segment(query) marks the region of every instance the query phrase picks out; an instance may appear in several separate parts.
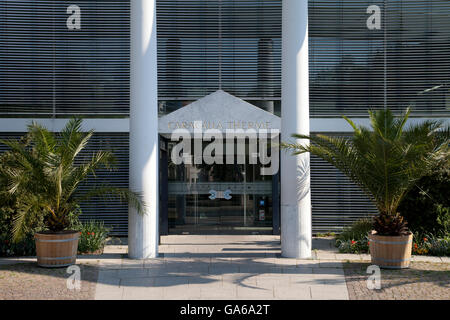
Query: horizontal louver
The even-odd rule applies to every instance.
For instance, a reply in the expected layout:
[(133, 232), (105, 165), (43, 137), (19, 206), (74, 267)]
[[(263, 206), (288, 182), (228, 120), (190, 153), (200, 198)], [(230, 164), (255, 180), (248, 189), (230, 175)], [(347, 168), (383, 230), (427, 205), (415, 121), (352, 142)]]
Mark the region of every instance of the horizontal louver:
[[(450, 2), (442, 0), (350, 0), (340, 1), (310, 0), (309, 17), (310, 47), (310, 107), (312, 117), (330, 117), (343, 115), (366, 115), (367, 108), (380, 108), (386, 106), (400, 111), (410, 104), (415, 115), (434, 116), (448, 116), (450, 112), (450, 45)], [(73, 1), (2, 1), (0, 7), (0, 116), (45, 115), (67, 116), (71, 114), (127, 116), (129, 111), (129, 1), (76, 1), (81, 9), (81, 30), (68, 30), (66, 26), (67, 8)], [(157, 0), (158, 33), (159, 95), (161, 100), (193, 100), (221, 88), (241, 98), (279, 100), (281, 93), (281, 0), (276, 0)], [(382, 17), (381, 30), (368, 30), (366, 9), (370, 5), (379, 5)]]
[(269, 99), (273, 97), (280, 97), (281, 69), (281, 1), (267, 0), (187, 0), (183, 1), (157, 0), (158, 63), (158, 93), (161, 100), (183, 99), (194, 100), (215, 91), (220, 88), (242, 98), (252, 98)]
[[(366, 116), (368, 108), (382, 108), (386, 106), (395, 110), (403, 110), (410, 104), (415, 115), (436, 116), (450, 116), (450, 0), (424, 0), (420, 1), (404, 0), (353, 0), (337, 1), (309, 0), (310, 60), (310, 106), (312, 116), (360, 115)], [(367, 23), (370, 14), (365, 13), (370, 5), (378, 5), (381, 10), (381, 29), (369, 30)]]
[(313, 233), (334, 232), (340, 232), (343, 227), (351, 225), (356, 220), (377, 214), (377, 210), (360, 188), (353, 183), (339, 171), (329, 164), (313, 155), (311, 158), (311, 191), (312, 213), (312, 227)]
[[(129, 106), (129, 1), (41, 1), (0, 1), (0, 112), (3, 116), (10, 115), (30, 114), (43, 116), (56, 115), (61, 116), (74, 114), (97, 115), (128, 115)], [(67, 8), (74, 3), (81, 8), (81, 30), (68, 30), (66, 23), (68, 17)]]
[[(358, 187), (353, 184), (337, 170), (330, 165), (315, 157), (311, 157), (311, 163), (312, 227), (314, 233), (331, 231), (338, 232), (344, 227), (356, 220), (376, 213), (376, 209)], [(124, 188), (128, 188), (129, 164), (129, 139), (128, 134), (110, 133), (96, 133), (92, 138), (89, 144), (79, 157), (78, 161), (98, 150), (112, 150), (117, 160), (117, 169), (112, 172), (100, 170), (95, 180), (91, 178), (88, 182), (89, 187), (107, 184)], [(104, 221), (106, 226), (113, 228), (111, 234), (118, 236), (127, 236), (128, 220), (128, 209), (127, 205), (114, 198), (97, 198), (81, 205), (82, 213), (81, 219), (86, 221), (92, 219)], [(0, 139), (16, 139), (23, 134), (9, 134), (1, 133)], [(5, 146), (0, 143), (0, 153), (6, 150)], [(82, 185), (82, 190), (86, 190), (86, 185)]]

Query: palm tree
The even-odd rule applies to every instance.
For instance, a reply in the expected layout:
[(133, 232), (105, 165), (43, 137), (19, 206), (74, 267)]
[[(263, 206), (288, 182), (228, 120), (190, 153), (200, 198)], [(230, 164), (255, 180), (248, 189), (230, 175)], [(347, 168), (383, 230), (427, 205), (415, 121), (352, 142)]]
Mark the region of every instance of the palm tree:
[(55, 134), (34, 122), (28, 126), (28, 132), (21, 140), (0, 140), (11, 149), (1, 156), (0, 177), (0, 197), (15, 199), (15, 212), (12, 231), (14, 242), (22, 239), (33, 222), (42, 221), (49, 230), (55, 232), (65, 230), (71, 225), (71, 218), (77, 212), (80, 203), (94, 196), (111, 195), (128, 202), (140, 212), (144, 211), (139, 195), (123, 188), (117, 188), (106, 185), (92, 187), (86, 191), (82, 191), (80, 186), (90, 176), (94, 176), (97, 170), (103, 168), (111, 171), (115, 163), (114, 155), (108, 151), (99, 151), (92, 154), (90, 158), (79, 159), (80, 152), (85, 148), (93, 134), (93, 131), (81, 132), (82, 119), (71, 119), (60, 134)]
[(334, 137), (318, 134), (309, 136), (297, 134), (291, 136), (297, 139), (306, 139), (310, 141), (309, 145), (298, 143), (282, 143), (281, 147), (292, 151), (296, 155), (308, 152), (321, 158), (334, 166), (360, 187), (376, 205), (379, 214), (374, 220), (374, 228), (379, 235), (403, 235), (407, 233), (406, 222), (397, 211), (398, 206), (407, 192), (413, 187), (420, 178), (427, 174), (436, 158), (444, 156), (449, 159), (449, 143), (450, 131), (448, 126), (444, 126), (442, 121), (424, 121), (419, 124), (412, 125), (405, 130), (405, 126), (410, 113), (409, 107), (403, 117), (395, 118), (390, 110), (369, 111), (369, 115), (372, 129), (356, 126), (349, 118), (343, 117), (353, 128), (355, 134), (351, 137)]

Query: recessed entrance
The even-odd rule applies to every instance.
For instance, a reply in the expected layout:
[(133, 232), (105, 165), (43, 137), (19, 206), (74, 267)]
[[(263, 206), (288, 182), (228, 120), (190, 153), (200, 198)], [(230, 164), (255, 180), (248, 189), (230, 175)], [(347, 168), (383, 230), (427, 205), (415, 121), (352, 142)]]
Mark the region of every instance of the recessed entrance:
[(168, 214), (169, 234), (272, 234), (273, 214), (273, 176), (261, 176), (259, 165), (241, 164), (229, 165), (225, 164), (175, 165), (169, 158), (168, 169)]
[(161, 234), (236, 234), (241, 235), (264, 234), (279, 234), (279, 177), (278, 170), (279, 152), (272, 149), (277, 140), (270, 140), (279, 137), (280, 118), (223, 91), (219, 90), (159, 119), (159, 131), (161, 135), (160, 184), (160, 225)]

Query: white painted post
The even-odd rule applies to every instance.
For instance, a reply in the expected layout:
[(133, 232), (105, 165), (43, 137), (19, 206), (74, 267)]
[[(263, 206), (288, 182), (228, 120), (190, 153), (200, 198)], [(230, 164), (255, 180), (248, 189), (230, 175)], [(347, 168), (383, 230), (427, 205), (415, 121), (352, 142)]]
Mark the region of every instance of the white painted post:
[(157, 54), (156, 18), (156, 0), (131, 0), (131, 32), (130, 65), (130, 180), (130, 190), (141, 193), (146, 207), (145, 214), (138, 214), (134, 208), (129, 207), (128, 252), (130, 258), (137, 259), (153, 258), (158, 256), (158, 243), (159, 233), (158, 229), (159, 215), (159, 170), (158, 166), (159, 154), (158, 137)]
[[(308, 0), (283, 0), (282, 7), (282, 114), (281, 136), (283, 141), (289, 141), (293, 133), (309, 134), (309, 82), (308, 59)], [(288, 152), (281, 152), (281, 244), (283, 257), (298, 258), (310, 258), (312, 237), (311, 224), (310, 164), (309, 154), (304, 154), (300, 156), (293, 156)]]

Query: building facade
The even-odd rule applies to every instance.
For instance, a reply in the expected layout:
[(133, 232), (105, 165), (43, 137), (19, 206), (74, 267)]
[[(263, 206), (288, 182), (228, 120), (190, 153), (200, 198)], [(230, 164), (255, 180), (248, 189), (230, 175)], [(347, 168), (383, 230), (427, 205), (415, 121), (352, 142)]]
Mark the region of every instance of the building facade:
[[(339, 172), (322, 160), (312, 157), (306, 171), (311, 173), (311, 192), (299, 198), (297, 187), (299, 159), (281, 153), (281, 170), (274, 175), (261, 175), (261, 163), (250, 163), (249, 141), (244, 155), (248, 161), (225, 163), (174, 163), (172, 153), (176, 143), (169, 138), (174, 128), (185, 128), (197, 119), (205, 127), (219, 130), (255, 127), (281, 130), (281, 140), (298, 131), (344, 135), (352, 132), (340, 116), (345, 115), (367, 124), (367, 109), (390, 108), (399, 114), (411, 105), (414, 120), (428, 118), (450, 118), (450, 2), (443, 0), (308, 0), (185, 0), (43, 1), (0, 1), (0, 138), (17, 137), (26, 132), (26, 124), (35, 118), (57, 132), (67, 119), (75, 115), (84, 117), (86, 127), (97, 131), (87, 150), (112, 149), (118, 159), (118, 171), (100, 173), (97, 180), (132, 188), (147, 187), (157, 216), (134, 219), (127, 206), (115, 200), (98, 199), (83, 205), (83, 219), (101, 219), (118, 236), (146, 233), (153, 234), (208, 233), (278, 234), (290, 225), (287, 212), (302, 198), (306, 207), (300, 210), (313, 212), (291, 225), (317, 232), (338, 231), (359, 218), (376, 213), (376, 209), (362, 192)], [(304, 231), (285, 229), (283, 234), (299, 235)], [(141, 181), (145, 170), (153, 182)]]

